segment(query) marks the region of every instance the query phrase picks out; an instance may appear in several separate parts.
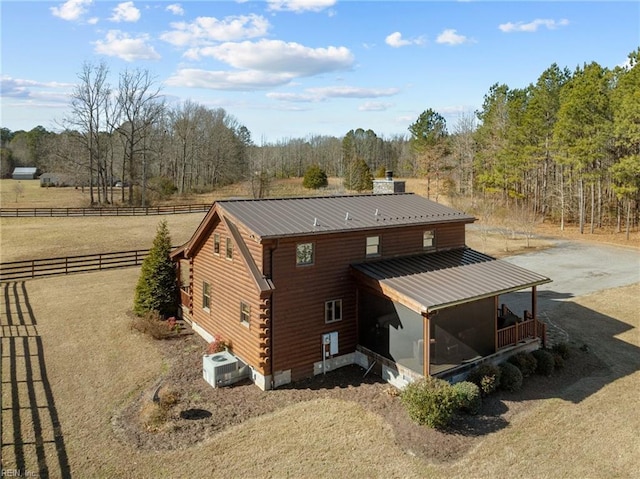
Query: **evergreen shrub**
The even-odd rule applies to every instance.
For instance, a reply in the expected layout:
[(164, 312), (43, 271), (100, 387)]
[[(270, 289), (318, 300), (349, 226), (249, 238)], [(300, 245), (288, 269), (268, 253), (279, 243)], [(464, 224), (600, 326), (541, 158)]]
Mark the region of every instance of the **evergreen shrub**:
[(555, 364), (554, 355), (549, 351), (542, 349), (538, 349), (540, 350), (533, 351), (532, 354), (537, 361), (536, 374), (544, 376), (551, 376), (555, 368)]
[(407, 411), (410, 418), (419, 424), (428, 426), (434, 428), (442, 428), (448, 425), (457, 407), (457, 398), (456, 393), (451, 385), (446, 381), (429, 376), (417, 381), (410, 383), (401, 393), (401, 400)]
[(499, 367), (501, 371), (500, 386), (501, 389), (512, 392), (516, 392), (522, 388), (523, 380), (523, 375), (518, 367), (513, 364), (509, 362), (501, 363)]
[(472, 370), (468, 375), (467, 380), (477, 385), (485, 396), (486, 395), (490, 394), (498, 388), (500, 384), (500, 376), (501, 372), (498, 367), (490, 363), (483, 363)]
[(311, 165), (306, 171), (304, 175), (303, 182), (303, 187), (310, 189), (317, 189), (329, 186), (328, 185), (328, 179), (325, 171), (317, 165)]
[(475, 384), (469, 381), (463, 381), (453, 385), (453, 388), (456, 395), (457, 407), (464, 412), (473, 415), (478, 413), (482, 405), (482, 400), (480, 388)]
[(512, 356), (507, 360), (519, 368), (524, 378), (530, 376), (536, 372), (537, 362), (535, 358), (531, 353), (527, 352), (520, 352)]

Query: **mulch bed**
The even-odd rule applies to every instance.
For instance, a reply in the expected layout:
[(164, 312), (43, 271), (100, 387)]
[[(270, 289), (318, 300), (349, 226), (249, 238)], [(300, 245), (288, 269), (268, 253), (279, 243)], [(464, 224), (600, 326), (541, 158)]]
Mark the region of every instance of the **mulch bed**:
[[(544, 398), (563, 397), (563, 390), (576, 381), (606, 366), (594, 355), (576, 348), (563, 368), (550, 377), (535, 376), (526, 378), (522, 390), (516, 393), (500, 392), (484, 398), (481, 412), (477, 416), (459, 415), (446, 430), (437, 430), (418, 425), (410, 420), (398, 397), (397, 390), (372, 373), (364, 376), (365, 370), (357, 366), (348, 366), (329, 373), (265, 392), (248, 381), (222, 388), (213, 388), (202, 378), (202, 356), (207, 345), (197, 334), (170, 340), (153, 342), (163, 353), (169, 366), (167, 373), (156, 383), (135, 398), (112, 418), (113, 427), (123, 441), (143, 450), (170, 450), (186, 448), (214, 436), (222, 430), (251, 418), (273, 412), (295, 403), (321, 398), (332, 398), (355, 402), (364, 408), (382, 417), (392, 428), (397, 445), (409, 454), (437, 463), (452, 461), (461, 458), (482, 436), (506, 427), (514, 417), (535, 406), (537, 401)], [(165, 409), (166, 417), (159, 427), (148, 427), (141, 412), (145, 406), (167, 393), (177, 396), (177, 403)]]

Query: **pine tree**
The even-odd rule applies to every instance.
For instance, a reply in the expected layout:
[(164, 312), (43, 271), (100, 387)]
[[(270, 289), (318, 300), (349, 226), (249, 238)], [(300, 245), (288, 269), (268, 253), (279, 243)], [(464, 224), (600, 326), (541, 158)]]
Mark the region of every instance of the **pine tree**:
[(156, 235), (148, 255), (143, 262), (140, 276), (135, 290), (134, 311), (139, 316), (151, 311), (156, 311), (164, 317), (172, 316), (176, 313), (178, 292), (174, 265), (170, 258), (171, 242), (166, 220), (162, 220), (158, 226)]
[(310, 189), (317, 189), (329, 186), (328, 185), (328, 179), (325, 171), (315, 164), (309, 167), (305, 173), (303, 181), (303, 187)]

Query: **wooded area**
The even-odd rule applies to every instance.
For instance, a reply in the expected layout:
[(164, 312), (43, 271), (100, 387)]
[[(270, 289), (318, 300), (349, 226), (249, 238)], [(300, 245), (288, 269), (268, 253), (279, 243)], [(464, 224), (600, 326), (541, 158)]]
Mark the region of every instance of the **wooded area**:
[(42, 171), (66, 175), (68, 184), (89, 188), (92, 205), (125, 204), (144, 206), (169, 195), (204, 192), (236, 182), (248, 182), (254, 197), (266, 197), (271, 178), (303, 177), (310, 165), (318, 166), (327, 176), (342, 177), (346, 189), (365, 190), (369, 183), (361, 181), (363, 176), (394, 170), (396, 176), (426, 178), (428, 195), (437, 200), (438, 194), (465, 197), (482, 206), (483, 212), (504, 207), (537, 218), (551, 219), (561, 224), (578, 223), (581, 231), (607, 225), (628, 230), (638, 224), (640, 179), (640, 48), (629, 55), (629, 64), (610, 70), (594, 62), (570, 70), (553, 64), (525, 89), (496, 83), (487, 92), (481, 109), (474, 114), (461, 115), (451, 127), (439, 113), (427, 107), (409, 127), (407, 135), (383, 138), (370, 129), (356, 128), (341, 137), (313, 135), (257, 145), (245, 125), (221, 108), (212, 109), (189, 101), (173, 106), (167, 104), (155, 79), (146, 71), (136, 70), (121, 72), (117, 87), (107, 84), (108, 68), (105, 63), (83, 65), (71, 101), (71, 114), (61, 121), (61, 131), (52, 133), (39, 125), (29, 132), (1, 129), (2, 177), (9, 177), (15, 166), (36, 166)]

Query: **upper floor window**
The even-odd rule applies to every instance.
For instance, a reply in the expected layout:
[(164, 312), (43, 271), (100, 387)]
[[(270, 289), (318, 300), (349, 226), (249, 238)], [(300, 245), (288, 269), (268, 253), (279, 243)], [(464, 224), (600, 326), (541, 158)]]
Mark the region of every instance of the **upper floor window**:
[(233, 257), (233, 244), (231, 238), (227, 237), (226, 240), (226, 258), (228, 259), (232, 259)]
[(426, 249), (430, 249), (435, 247), (435, 232), (432, 230), (428, 230), (423, 232), (423, 248)]
[(366, 238), (366, 257), (380, 256), (380, 236), (371, 236)]
[(299, 266), (310, 265), (314, 264), (314, 243), (300, 243), (296, 245), (296, 265)]
[(220, 253), (220, 247), (221, 243), (220, 238), (220, 234), (216, 234), (218, 233), (214, 234), (214, 254), (219, 255)]
[(209, 283), (205, 281), (204, 283), (203, 281), (202, 304), (203, 309), (208, 310), (210, 309), (210, 287)]
[(336, 300), (325, 301), (325, 322), (330, 323), (342, 320), (342, 299)]
[(240, 307), (240, 323), (246, 326), (249, 326), (250, 322), (250, 316), (251, 312), (250, 305), (244, 302), (241, 302)]

